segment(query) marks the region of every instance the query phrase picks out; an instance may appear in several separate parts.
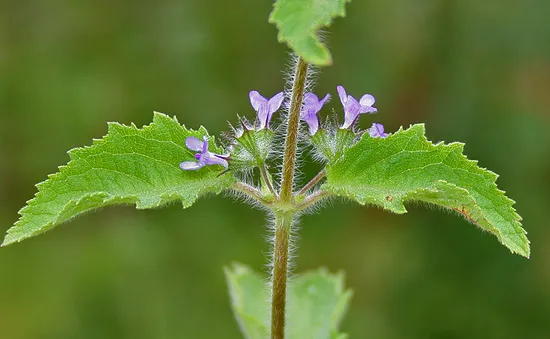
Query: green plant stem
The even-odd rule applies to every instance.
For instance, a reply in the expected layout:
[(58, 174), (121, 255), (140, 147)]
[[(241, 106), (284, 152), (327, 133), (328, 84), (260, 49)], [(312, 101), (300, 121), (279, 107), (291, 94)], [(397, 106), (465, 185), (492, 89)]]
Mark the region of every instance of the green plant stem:
[(275, 227), (275, 241), (273, 245), (273, 261), (272, 284), (271, 324), (271, 339), (284, 339), (285, 319), (286, 297), (286, 293), (288, 269), (288, 261), (292, 219), (292, 214), (276, 214)]
[(282, 208), (275, 212), (275, 241), (273, 245), (273, 270), (271, 279), (272, 287), (271, 320), (271, 339), (284, 339), (286, 298), (286, 292), (288, 269), (288, 260), (292, 221), (295, 211), (293, 191), (297, 145), (298, 141), (300, 113), (307, 79), (308, 65), (303, 59), (299, 57), (296, 67), (293, 84), (285, 140), (280, 194), (277, 200), (277, 205)]
[(282, 179), (281, 183), (280, 200), (284, 203), (289, 203), (292, 199), (297, 146), (299, 129), (299, 121), (303, 98), (307, 80), (308, 64), (300, 57), (297, 63), (292, 90), (289, 115), (288, 117), (287, 130), (284, 147), (285, 151), (283, 159)]
[(296, 211), (301, 211), (310, 207), (316, 204), (322, 200), (330, 196), (330, 193), (326, 191), (320, 190), (318, 190), (307, 196), (301, 203), (296, 206)]
[(242, 182), (235, 182), (232, 186), (233, 189), (239, 192), (241, 192), (259, 202), (267, 206), (270, 202), (265, 199), (262, 195), (262, 194), (259, 190), (252, 186)]
[(297, 195), (301, 195), (306, 193), (307, 191), (313, 187), (325, 177), (326, 171), (324, 168), (322, 171), (321, 171), (302, 188), (297, 194)]

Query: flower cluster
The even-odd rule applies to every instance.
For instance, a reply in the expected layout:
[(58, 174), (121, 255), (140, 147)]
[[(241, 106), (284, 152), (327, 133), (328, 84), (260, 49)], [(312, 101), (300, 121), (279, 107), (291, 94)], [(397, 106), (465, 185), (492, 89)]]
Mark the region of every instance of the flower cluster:
[[(337, 86), (337, 91), (344, 110), (344, 122), (340, 128), (344, 130), (352, 127), (360, 114), (371, 113), (376, 113), (377, 109), (373, 107), (375, 100), (374, 96), (367, 94), (363, 95), (359, 101), (352, 96), (347, 94), (343, 86)], [(206, 137), (201, 140), (195, 137), (188, 137), (185, 142), (188, 149), (199, 152), (195, 154), (197, 162), (191, 161), (185, 161), (180, 164), (181, 170), (197, 170), (207, 165), (221, 165), (228, 169), (228, 155), (221, 155), (213, 153), (208, 150), (208, 141)], [(279, 92), (269, 99), (264, 98), (258, 91), (250, 91), (249, 96), (250, 102), (257, 114), (257, 121), (259, 126), (255, 131), (269, 130), (269, 124), (274, 113), (279, 110), (284, 100), (284, 92)], [(305, 121), (309, 128), (309, 132), (311, 136), (315, 135), (319, 130), (320, 126), (319, 119), (317, 115), (324, 105), (330, 98), (330, 94), (326, 94), (321, 100), (313, 93), (305, 93), (300, 116), (301, 120)], [(384, 138), (388, 136), (384, 131), (384, 127), (382, 124), (374, 123), (368, 132), (371, 137), (377, 137)]]
[[(337, 91), (344, 110), (345, 117), (341, 129), (348, 129), (354, 124), (360, 114), (369, 113), (376, 113), (377, 109), (371, 106), (376, 102), (374, 96), (367, 94), (363, 95), (358, 102), (353, 96), (347, 94), (343, 86), (337, 86)], [(312, 136), (319, 130), (319, 122), (317, 114), (325, 103), (330, 97), (328, 93), (321, 101), (314, 93), (306, 93), (304, 97), (304, 101), (301, 114), (301, 118), (308, 124), (310, 133)], [(389, 134), (383, 132), (383, 126), (380, 124), (375, 124), (380, 127), (382, 132), (378, 134), (374, 133), (370, 133), (371, 136), (376, 137), (385, 137)]]
[[(346, 129), (352, 127), (360, 113), (375, 113), (379, 110), (373, 107), (375, 100), (373, 96), (369, 94), (363, 95), (359, 101), (350, 95), (347, 95), (346, 90), (341, 86), (336, 87), (336, 88), (344, 109), (344, 124), (339, 128)], [(302, 109), (301, 118), (309, 125), (309, 134), (314, 135), (319, 128), (319, 119), (317, 115), (325, 103), (330, 98), (330, 94), (328, 94), (320, 101), (314, 93), (306, 93), (304, 96), (304, 102)], [(383, 134), (384, 128), (381, 124), (375, 124), (382, 127), (382, 133), (378, 134), (370, 133), (371, 137), (380, 137), (384, 138), (388, 136), (387, 132)]]

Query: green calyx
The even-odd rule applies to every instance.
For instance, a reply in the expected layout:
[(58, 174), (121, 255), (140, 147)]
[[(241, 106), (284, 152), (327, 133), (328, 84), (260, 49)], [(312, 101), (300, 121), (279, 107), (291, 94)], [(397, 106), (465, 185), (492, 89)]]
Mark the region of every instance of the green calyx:
[(254, 130), (245, 129), (243, 133), (238, 137), (236, 137), (230, 159), (230, 168), (237, 170), (242, 170), (251, 169), (255, 167), (260, 167), (264, 166), (270, 154), (274, 135), (273, 131), (268, 129)]
[(345, 153), (347, 149), (355, 144), (360, 137), (348, 129), (342, 129), (338, 128), (334, 130), (319, 129), (311, 138), (311, 142), (313, 145), (319, 156), (330, 163), (337, 161)]

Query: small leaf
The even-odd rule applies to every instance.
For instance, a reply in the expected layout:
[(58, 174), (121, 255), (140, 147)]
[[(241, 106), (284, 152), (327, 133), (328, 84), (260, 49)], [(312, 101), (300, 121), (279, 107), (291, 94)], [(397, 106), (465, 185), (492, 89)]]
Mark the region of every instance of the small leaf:
[(351, 0), (325, 0), (321, 1), (311, 0), (279, 0), (274, 3), (274, 8), (269, 18), (269, 22), (273, 23), (279, 28), (278, 40), (281, 42), (286, 42), (294, 52), (308, 62), (320, 66), (324, 66), (332, 64), (332, 57), (327, 47), (319, 39), (317, 32), (320, 28), (330, 25), (333, 18), (340, 16), (345, 16), (345, 4)]
[[(342, 273), (334, 274), (329, 274), (325, 268), (295, 276), (289, 283), (287, 298), (287, 322), (285, 332), (287, 338), (292, 339), (310, 338), (321, 339), (341, 339), (346, 338), (345, 334), (339, 334), (337, 330), (347, 308), (352, 292), (344, 289), (344, 278)], [(259, 275), (246, 266), (236, 263), (230, 268), (225, 268), (225, 272), (230, 294), (233, 311), (241, 329), (246, 338), (253, 339), (269, 339), (270, 319), (269, 301), (270, 293), (268, 283)]]
[[(208, 132), (202, 127), (197, 131), (188, 130), (175, 119), (160, 113), (155, 113), (153, 123), (139, 130), (135, 125), (127, 126), (116, 123), (109, 123), (108, 133), (103, 139), (95, 140), (92, 146), (69, 150), (70, 162), (65, 166), (61, 166), (59, 172), (49, 176), (47, 180), (37, 185), (38, 192), (19, 213), (21, 217), (8, 232), (3, 242), (3, 246), (40, 234), (78, 215), (90, 210), (115, 204), (135, 204), (138, 209), (156, 208), (175, 200), (180, 200), (185, 208), (191, 206), (198, 196), (210, 192), (219, 192), (231, 185), (234, 179), (230, 174), (219, 175), (224, 168), (220, 166), (208, 166), (197, 171), (184, 171), (179, 168), (181, 161), (194, 160), (194, 152), (186, 148), (185, 139), (190, 136), (202, 138)], [(211, 151), (219, 152), (211, 138)]]
[(339, 334), (337, 331), (341, 321), (347, 309), (352, 293), (350, 290), (345, 290), (344, 285), (344, 276), (342, 272), (335, 274), (330, 274), (326, 269), (322, 268), (315, 271), (307, 272), (296, 277), (292, 280), (289, 286), (288, 311), (288, 324), (286, 333), (289, 338), (317, 338), (321, 339), (340, 338), (345, 338), (345, 334)]
[(385, 138), (374, 138), (366, 134), (338, 160), (327, 166), (327, 181), (323, 188), (335, 194), (351, 198), (362, 204), (370, 203), (382, 207), (395, 213), (405, 213), (404, 201), (423, 201), (444, 207), (455, 211), (472, 223), (496, 235), (500, 242), (513, 252), (529, 258), (530, 250), (526, 232), (521, 226), (521, 218), (512, 206), (514, 202), (505, 196), (504, 192), (498, 189), (495, 183), (497, 175), (491, 171), (478, 167), (476, 161), (469, 160), (462, 154), (464, 145), (460, 143), (445, 144), (441, 143), (434, 145), (425, 138), (424, 124), (417, 124), (406, 130), (401, 129), (396, 133)]
[(270, 314), (269, 305), (269, 296), (270, 294), (268, 286), (259, 274), (255, 273), (247, 266), (237, 263), (233, 263), (232, 267), (225, 267), (224, 270), (228, 286), (232, 308), (241, 331), (247, 339), (265, 339), (269, 337), (269, 318)]

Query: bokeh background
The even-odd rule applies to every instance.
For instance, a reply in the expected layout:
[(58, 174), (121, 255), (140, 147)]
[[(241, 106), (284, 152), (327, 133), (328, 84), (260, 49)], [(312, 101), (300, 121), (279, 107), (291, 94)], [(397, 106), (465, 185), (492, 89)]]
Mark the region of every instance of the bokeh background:
[[(425, 122), (429, 139), (466, 142), (466, 155), (501, 175), (497, 184), (513, 198), (532, 242), (531, 260), (510, 254), (496, 239), (448, 212), (412, 205), (408, 215), (393, 215), (377, 209), (336, 203), (317, 214), (303, 217), (296, 272), (323, 266), (347, 272), (347, 285), (354, 290), (354, 299), (341, 328), (353, 338), (550, 338), (550, 229), (547, 221), (550, 196), (550, 2), (546, 0), (421, 0), (352, 1), (346, 19), (338, 19), (325, 34), (334, 58), (334, 65), (319, 72), (316, 92), (335, 94), (335, 86), (342, 83), (356, 98), (366, 92), (376, 95), (379, 115), (360, 118), (363, 128), (375, 121), (384, 123), (388, 132), (412, 123)], [(289, 49), (276, 41), (276, 28), (267, 22), (271, 1), (212, 1), (3, 0), (0, 4), (0, 226), (2, 233), (17, 220), (17, 212), (36, 191), (34, 185), (68, 161), (65, 151), (105, 135), (107, 120), (148, 125), (154, 110), (175, 115), (190, 128), (205, 126), (216, 135), (238, 114), (254, 118), (247, 94), (252, 88), (270, 96), (283, 88)], [(131, 338), (240, 338), (230, 310), (222, 267), (238, 260), (264, 272), (268, 247), (264, 240), (266, 219), (262, 212), (225, 198), (209, 196), (185, 211), (177, 204), (160, 210), (137, 211), (129, 207), (108, 208), (79, 218), (44, 235), (0, 250), (0, 337), (8, 339)], [(339, 100), (332, 100), (324, 111), (340, 110)], [(315, 175), (317, 166), (309, 166), (304, 177)]]

